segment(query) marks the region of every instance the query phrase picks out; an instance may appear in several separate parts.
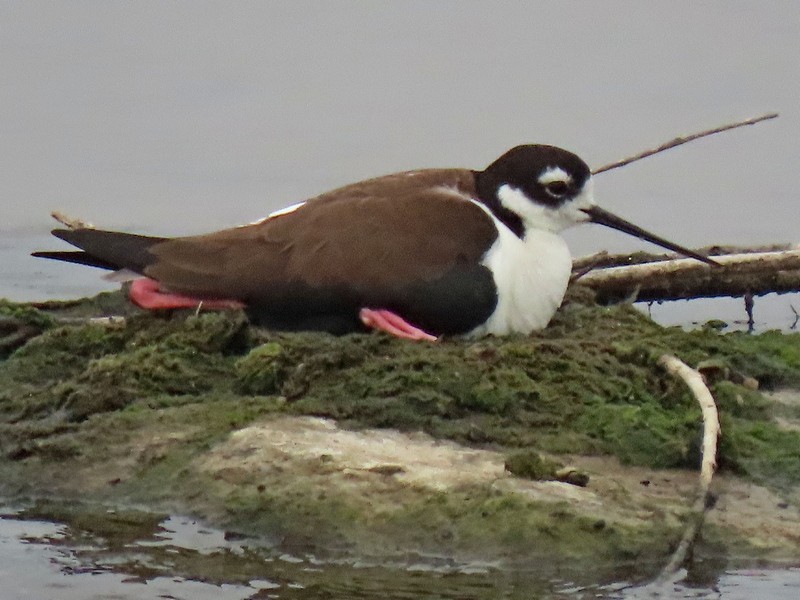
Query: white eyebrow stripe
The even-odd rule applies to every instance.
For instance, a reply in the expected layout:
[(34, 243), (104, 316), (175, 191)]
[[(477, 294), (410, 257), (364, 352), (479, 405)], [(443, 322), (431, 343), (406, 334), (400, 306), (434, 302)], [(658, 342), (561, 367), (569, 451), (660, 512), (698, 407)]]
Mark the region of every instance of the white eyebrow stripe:
[(538, 182), (543, 185), (546, 185), (553, 182), (558, 181), (569, 183), (573, 181), (572, 176), (559, 167), (549, 167), (538, 177)]

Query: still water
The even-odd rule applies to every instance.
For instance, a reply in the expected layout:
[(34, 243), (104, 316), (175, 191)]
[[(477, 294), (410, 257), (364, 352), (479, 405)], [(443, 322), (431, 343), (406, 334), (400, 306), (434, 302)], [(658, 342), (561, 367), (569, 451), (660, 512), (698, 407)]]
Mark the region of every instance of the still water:
[[(346, 183), (406, 169), (456, 166), (481, 169), (510, 147), (523, 143), (550, 143), (576, 151), (594, 168), (683, 134), (775, 110), (781, 118), (699, 141), (596, 177), (597, 202), (640, 225), (690, 248), (714, 244), (756, 245), (799, 241), (796, 174), (800, 145), (799, 79), (800, 5), (796, 0), (773, 0), (768, 7), (746, 0), (648, 2), (621, 0), (600, 2), (425, 0), (379, 3), (363, 0), (239, 3), (185, 0), (148, 4), (84, 0), (70, 3), (0, 2), (0, 253), (0, 295), (19, 300), (73, 297), (109, 288), (92, 270), (29, 258), (31, 250), (66, 248), (58, 240), (46, 240), (51, 209), (109, 228), (160, 235), (201, 233), (252, 221), (275, 210)], [(601, 227), (583, 226), (565, 233), (574, 255), (648, 248), (637, 240)], [(662, 322), (744, 318), (740, 301), (652, 308)], [(756, 318), (767, 327), (788, 327), (800, 302), (796, 296), (756, 301)]]
[(298, 556), (282, 553), (278, 548), (252, 540), (237, 539), (188, 518), (170, 516), (143, 527), (139, 516), (125, 534), (99, 534), (74, 525), (31, 518), (12, 509), (0, 510), (0, 597), (4, 600), (195, 600), (296, 599), (327, 598), (344, 600), (377, 598), (486, 600), (494, 598), (635, 600), (658, 597), (733, 600), (757, 599), (794, 600), (800, 596), (800, 564), (767, 568), (734, 569), (700, 577), (700, 581), (665, 585), (657, 588), (625, 580), (586, 584), (577, 572), (554, 577), (530, 571), (508, 571), (497, 565), (453, 563), (429, 558), (390, 565), (378, 565), (367, 562), (325, 562), (308, 555)]
[[(31, 259), (32, 250), (64, 248), (48, 238), (50, 209), (112, 228), (159, 235), (200, 233), (255, 220), (276, 209), (352, 181), (405, 169), (454, 166), (481, 168), (515, 144), (537, 142), (569, 147), (595, 167), (689, 132), (776, 110), (779, 120), (704, 140), (598, 177), (595, 191), (601, 205), (690, 248), (714, 243), (752, 245), (800, 241), (797, 214), (797, 158), (800, 154), (800, 76), (800, 2), (776, 0), (767, 5), (746, 0), (647, 2), (628, 0), (597, 2), (413, 0), (378, 3), (362, 0), (237, 3), (187, 0), (164, 3), (118, 3), (84, 0), (70, 3), (0, 2), (0, 296), (20, 301), (79, 297), (114, 288), (90, 269)], [(636, 598), (649, 593), (623, 581), (591, 584), (468, 566), (417, 565), (414, 569), (327, 564), (266, 549), (232, 545), (218, 532), (177, 517), (162, 522), (158, 531), (113, 544), (56, 522), (19, 519), (10, 514), (0, 521), (0, 600), (202, 598)], [(732, 598), (800, 598), (797, 569), (729, 571), (697, 587), (677, 587), (668, 597)], [(689, 325), (715, 317), (740, 328), (745, 315), (740, 299), (652, 305), (652, 316), (661, 323)], [(586, 226), (566, 233), (574, 254), (642, 249), (639, 242), (611, 231)], [(800, 302), (797, 294), (756, 300), (756, 328), (792, 329)]]

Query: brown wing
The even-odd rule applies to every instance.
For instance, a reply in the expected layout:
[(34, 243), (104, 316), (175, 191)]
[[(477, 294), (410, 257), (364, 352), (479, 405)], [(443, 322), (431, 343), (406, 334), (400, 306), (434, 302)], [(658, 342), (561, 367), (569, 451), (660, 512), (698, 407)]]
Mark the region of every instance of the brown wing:
[(348, 186), (313, 199), (293, 212), (268, 219), (260, 223), (201, 236), (177, 238), (150, 247), (157, 260), (146, 269), (146, 274), (173, 291), (199, 296), (236, 298), (251, 302), (268, 302), (272, 296), (292, 286), (351, 291), (395, 289), (439, 278), (457, 265), (478, 263), (495, 238), (496, 230), (492, 220), (482, 209), (452, 192), (474, 193), (471, 171), (453, 170), (428, 170), (396, 174)]

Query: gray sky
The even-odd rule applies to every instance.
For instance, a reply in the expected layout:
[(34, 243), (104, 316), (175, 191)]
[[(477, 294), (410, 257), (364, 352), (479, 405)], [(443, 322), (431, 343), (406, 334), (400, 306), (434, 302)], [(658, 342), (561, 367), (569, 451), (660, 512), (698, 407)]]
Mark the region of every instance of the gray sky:
[[(779, 120), (705, 140), (598, 177), (595, 194), (602, 205), (685, 245), (799, 241), (797, 183), (800, 151), (800, 2), (686, 1), (520, 2), (340, 1), (244, 2), (45, 2), (0, 0), (0, 236), (44, 233), (51, 227), (48, 211), (58, 209), (108, 227), (161, 234), (202, 232), (253, 220), (273, 210), (344, 183), (402, 169), (431, 166), (482, 167), (517, 143), (540, 142), (565, 146), (597, 166), (685, 133), (773, 110), (783, 113)], [(637, 248), (641, 244), (609, 230), (583, 226), (566, 236), (576, 253)], [(23, 255), (34, 248), (21, 248), (20, 266), (34, 265)]]

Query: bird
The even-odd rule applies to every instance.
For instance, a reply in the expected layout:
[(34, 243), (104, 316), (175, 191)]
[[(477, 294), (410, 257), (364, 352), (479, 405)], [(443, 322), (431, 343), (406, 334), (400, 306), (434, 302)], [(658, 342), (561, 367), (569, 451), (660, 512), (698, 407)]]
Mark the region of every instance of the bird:
[(256, 222), (201, 235), (167, 238), (90, 228), (56, 229), (51, 233), (79, 250), (33, 252), (33, 256), (86, 265), (112, 271), (120, 282), (133, 277), (128, 293), (132, 303), (149, 310), (182, 308), (245, 309), (253, 324), (284, 331), (314, 330), (340, 334), (373, 329), (411, 340), (435, 340), (442, 336), (478, 337), (488, 335), (526, 334), (546, 327), (563, 300), (571, 274), (572, 258), (561, 231), (584, 222), (604, 225), (712, 265), (714, 260), (658, 236), (596, 205), (591, 170), (575, 153), (547, 144), (525, 144), (508, 150), (484, 169), (432, 168), (395, 173), (350, 184), (279, 210)]

